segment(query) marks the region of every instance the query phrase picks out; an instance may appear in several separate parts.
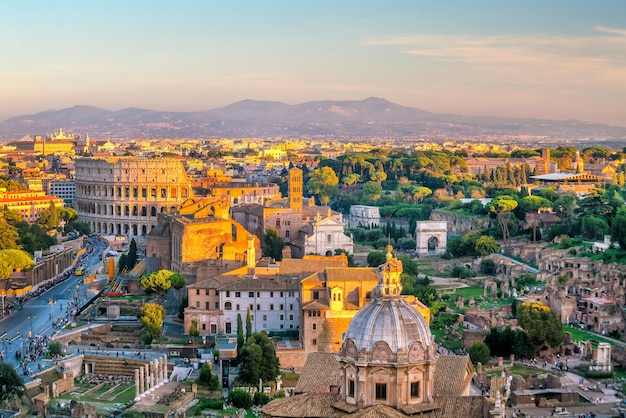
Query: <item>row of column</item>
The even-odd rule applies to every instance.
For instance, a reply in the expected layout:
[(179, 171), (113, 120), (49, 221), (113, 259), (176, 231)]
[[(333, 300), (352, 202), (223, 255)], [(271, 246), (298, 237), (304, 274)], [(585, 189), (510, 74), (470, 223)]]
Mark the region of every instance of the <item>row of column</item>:
[(153, 392), (156, 388), (160, 387), (169, 382), (167, 364), (167, 355), (163, 355), (163, 356), (147, 363), (135, 370), (135, 386), (136, 394), (135, 401), (137, 401), (144, 397), (148, 394)]

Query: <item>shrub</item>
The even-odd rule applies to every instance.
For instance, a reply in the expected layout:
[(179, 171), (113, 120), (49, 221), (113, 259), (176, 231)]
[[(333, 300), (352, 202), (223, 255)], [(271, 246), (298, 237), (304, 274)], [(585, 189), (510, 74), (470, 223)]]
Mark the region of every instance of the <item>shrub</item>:
[(453, 268), (452, 273), (453, 277), (457, 277), (461, 279), (467, 279), (476, 276), (476, 272), (470, 268), (466, 266), (462, 265), (455, 265)]
[(236, 407), (246, 409), (250, 408), (252, 405), (252, 396), (247, 392), (243, 390), (239, 389), (234, 389), (236, 390), (231, 391), (229, 397), (230, 402)]
[(51, 341), (48, 345), (48, 350), (49, 348), (50, 355), (62, 355), (63, 351), (63, 348), (61, 342), (57, 341)]
[(285, 391), (281, 389), (281, 390), (275, 392), (274, 397), (275, 399), (280, 398), (285, 398), (286, 396)]
[(270, 399), (269, 398), (265, 393), (256, 391), (253, 397), (253, 404), (255, 405), (262, 406), (268, 403)]

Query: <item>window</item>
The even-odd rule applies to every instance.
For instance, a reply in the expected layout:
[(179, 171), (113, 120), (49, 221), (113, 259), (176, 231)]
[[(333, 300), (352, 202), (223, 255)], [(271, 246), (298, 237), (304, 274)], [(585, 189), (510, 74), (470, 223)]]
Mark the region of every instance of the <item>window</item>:
[(215, 296), (219, 296), (219, 292), (216, 288), (215, 292)]
[(375, 399), (378, 400), (386, 400), (387, 398), (387, 384), (383, 383), (376, 383), (375, 390)]
[(237, 292), (239, 291), (235, 292), (235, 297), (237, 298), (241, 297), (241, 292)]
[(312, 324), (312, 329), (315, 330), (317, 329), (317, 324), (315, 323)]
[(285, 238), (290, 238), (290, 232), (291, 231), (287, 230), (285, 232)]
[(355, 396), (355, 381), (353, 380), (349, 380), (348, 383), (348, 397), (354, 398)]
[(200, 295), (200, 289), (196, 289), (196, 295)]
[(266, 321), (267, 319), (267, 315), (263, 315), (263, 321)]
[(294, 308), (293, 309), (293, 304), (290, 304), (289, 306), (289, 310), (293, 310)]
[(279, 318), (282, 322), (284, 319), (284, 315), (281, 314), (279, 317)]
[(206, 296), (210, 295), (210, 290), (209, 289), (205, 289), (205, 295), (208, 295)]
[(207, 301), (205, 303), (205, 308), (206, 310), (210, 310), (210, 303), (211, 302)]
[(327, 243), (331, 243), (332, 241), (332, 236), (329, 234), (328, 233), (326, 237), (327, 239)]
[(284, 296), (282, 290), (280, 293), (280, 297), (283, 297)]
[(254, 297), (254, 292), (249, 292), (249, 297), (252, 298)]
[(225, 326), (225, 330), (226, 334), (231, 334), (232, 332), (232, 324), (230, 322), (226, 322)]
[(218, 300), (216, 303), (215, 301), (215, 309), (219, 309), (218, 310), (220, 309), (220, 304)]
[(230, 297), (230, 291), (226, 291), (226, 297)]
[(255, 305), (258, 306), (256, 308), (257, 310), (261, 310), (260, 305), (260, 304)]
[(270, 293), (270, 297), (274, 297), (274, 293), (272, 290)]
[(196, 308), (200, 308), (200, 301), (196, 301)]
[(318, 300), (319, 298), (319, 291), (313, 291), (313, 298), (314, 300)]
[(317, 345), (317, 339), (312, 339), (312, 345), (315, 346)]
[(254, 311), (254, 305), (250, 304), (249, 306), (249, 310), (252, 311)]
[(228, 311), (232, 310), (232, 303), (230, 302), (225, 302), (224, 306), (224, 310), (228, 310)]
[(280, 219), (276, 219), (275, 225), (276, 227), (280, 227)]
[(292, 291), (291, 290), (288, 294), (289, 297), (294, 297), (294, 292)]
[(294, 315), (289, 315), (289, 320), (293, 321), (294, 317)]
[(257, 292), (256, 295), (258, 297), (260, 297), (260, 292)]
[(411, 382), (410, 390), (410, 394), (411, 398), (420, 398), (420, 382)]
[(274, 305), (272, 304), (270, 304), (270, 310), (274, 310)]
[(236, 306), (236, 310), (239, 311), (240, 310), (240, 306), (238, 303)]

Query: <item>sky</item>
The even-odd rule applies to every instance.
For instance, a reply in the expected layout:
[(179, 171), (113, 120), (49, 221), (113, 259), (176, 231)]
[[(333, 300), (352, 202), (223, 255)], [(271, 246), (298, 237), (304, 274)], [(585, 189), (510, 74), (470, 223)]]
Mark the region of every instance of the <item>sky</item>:
[(120, 0), (93, 1), (77, 0), (2, 0), (0, 15), (0, 119), (79, 105), (90, 105), (112, 110), (134, 107), (168, 111), (209, 110), (247, 99), (278, 101), (294, 104), (318, 100), (356, 100), (379, 96), (393, 102), (438, 113), (567, 119), (626, 126), (626, 0), (423, 1), (224, 0)]

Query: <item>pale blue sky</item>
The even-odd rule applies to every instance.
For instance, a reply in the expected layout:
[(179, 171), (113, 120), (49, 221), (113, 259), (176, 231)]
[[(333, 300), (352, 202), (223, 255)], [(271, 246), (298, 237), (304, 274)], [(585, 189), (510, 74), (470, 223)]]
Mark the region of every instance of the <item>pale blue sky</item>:
[(433, 112), (584, 120), (626, 126), (626, 1), (525, 1), (284, 1), (262, 0), (251, 1), (59, 0), (1, 0), (0, 5), (0, 120), (13, 116), (84, 104), (115, 110), (127, 107), (182, 111), (214, 109), (244, 99), (275, 100), (293, 104), (314, 100), (352, 100), (375, 96)]

